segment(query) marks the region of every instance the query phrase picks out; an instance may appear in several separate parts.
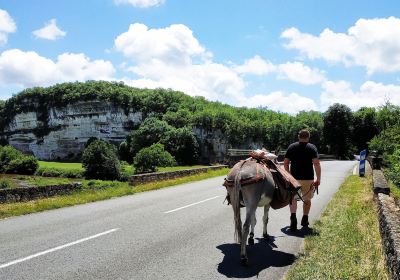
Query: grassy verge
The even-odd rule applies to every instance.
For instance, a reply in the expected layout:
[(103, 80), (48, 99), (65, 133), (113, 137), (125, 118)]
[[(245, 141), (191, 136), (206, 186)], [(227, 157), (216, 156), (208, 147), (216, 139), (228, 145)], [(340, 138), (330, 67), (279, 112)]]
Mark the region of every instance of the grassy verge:
[(377, 210), (373, 198), (371, 188), (371, 177), (363, 178), (354, 175), (347, 178), (324, 212), (321, 218), (314, 226), (314, 235), (306, 236), (304, 251), (287, 274), (287, 279), (389, 279), (385, 266), (378, 223)]
[(184, 183), (200, 180), (213, 177), (226, 175), (229, 169), (225, 168), (225, 169), (209, 171), (205, 173), (184, 177), (172, 180), (162, 181), (154, 183), (145, 184), (132, 187), (126, 182), (94, 181), (83, 180), (84, 186), (84, 190), (68, 195), (30, 201), (28, 202), (16, 203), (0, 204), (0, 219), (8, 217), (21, 215), (53, 209), (107, 199), (152, 190), (158, 189)]

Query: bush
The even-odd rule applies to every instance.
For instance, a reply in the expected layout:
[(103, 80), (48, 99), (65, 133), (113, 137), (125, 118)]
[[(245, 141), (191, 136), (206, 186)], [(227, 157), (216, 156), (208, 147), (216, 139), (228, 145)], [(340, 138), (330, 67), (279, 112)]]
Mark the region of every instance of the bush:
[(11, 186), (11, 184), (9, 180), (5, 179), (0, 179), (0, 189), (4, 189), (12, 187)]
[(84, 174), (86, 178), (91, 179), (116, 180), (120, 178), (121, 174), (121, 167), (118, 158), (116, 149), (113, 145), (101, 140), (95, 140), (84, 150), (82, 158), (82, 165), (85, 170)]
[(176, 165), (176, 161), (170, 153), (164, 150), (164, 146), (160, 142), (149, 147), (141, 149), (137, 154), (134, 159), (135, 173), (152, 172), (156, 172), (158, 167), (172, 166)]
[(34, 174), (36, 170), (37, 170), (39, 165), (37, 159), (33, 156), (22, 156), (17, 158), (10, 161), (7, 167), (8, 170), (5, 171), (8, 173), (13, 173), (18, 174), (29, 175)]
[(35, 175), (39, 176), (48, 177), (57, 177), (76, 178), (83, 178), (84, 176), (84, 171), (80, 169), (64, 169), (52, 167), (39, 167), (35, 173)]
[(389, 162), (389, 167), (386, 173), (391, 181), (397, 186), (400, 187), (400, 147), (398, 144), (397, 148), (392, 155), (389, 156), (389, 159), (388, 164)]
[(9, 146), (5, 146), (0, 149), (0, 173), (12, 173), (29, 175), (34, 174), (38, 167), (38, 163), (37, 159), (33, 156), (27, 156), (22, 153), (13, 147)]

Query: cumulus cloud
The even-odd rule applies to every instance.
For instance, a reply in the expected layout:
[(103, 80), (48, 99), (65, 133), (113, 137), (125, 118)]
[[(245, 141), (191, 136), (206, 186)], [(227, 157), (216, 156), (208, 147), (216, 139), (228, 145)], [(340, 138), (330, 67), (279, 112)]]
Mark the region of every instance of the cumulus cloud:
[(347, 105), (353, 110), (357, 110), (362, 107), (378, 107), (384, 104), (387, 100), (396, 105), (400, 105), (400, 87), (392, 84), (387, 85), (371, 81), (367, 81), (361, 85), (359, 91), (353, 91), (350, 83), (346, 81), (326, 81), (323, 85), (324, 90), (321, 95), (321, 109), (324, 111), (331, 105), (335, 103), (341, 103)]
[(146, 25), (138, 23), (130, 24), (128, 31), (121, 34), (115, 39), (115, 46), (117, 50), (121, 52), (127, 57), (139, 63), (152, 60), (161, 60), (169, 63), (180, 64), (187, 64), (192, 62), (193, 56), (206, 56), (207, 54), (204, 47), (202, 47), (198, 41), (193, 35), (192, 31), (186, 26), (182, 24), (175, 24), (165, 28), (155, 29), (149, 29)]
[(263, 59), (259, 56), (257, 55), (253, 57), (253, 58), (245, 60), (244, 65), (234, 66), (234, 70), (238, 73), (243, 74), (245, 74), (264, 75), (275, 72), (277, 68), (277, 67), (270, 62)]
[(135, 7), (143, 8), (147, 8), (151, 7), (158, 6), (162, 5), (165, 1), (166, 0), (114, 0), (114, 1), (117, 5), (122, 4), (129, 4)]
[(43, 28), (36, 30), (32, 32), (35, 37), (38, 38), (49, 40), (55, 40), (66, 36), (66, 32), (61, 30), (57, 25), (56, 23), (56, 19), (51, 19)]
[(41, 56), (35, 52), (31, 51), (25, 52), (18, 49), (12, 49), (0, 53), (0, 82), (5, 84), (16, 85), (24, 87), (41, 86), (47, 86), (58, 82), (94, 80), (111, 80), (114, 74), (115, 70), (113, 66), (110, 62), (102, 60), (96, 60), (92, 61), (83, 54), (66, 53), (59, 55), (56, 62)]
[(6, 44), (8, 39), (8, 34), (16, 31), (16, 25), (13, 19), (8, 13), (7, 11), (0, 9), (0, 46)]
[(259, 94), (251, 97), (246, 100), (246, 106), (251, 107), (266, 107), (269, 109), (276, 111), (286, 112), (291, 114), (295, 114), (303, 110), (309, 111), (310, 110), (317, 110), (317, 106), (315, 102), (311, 99), (306, 97), (300, 96), (299, 94), (295, 93), (286, 94), (280, 91), (276, 91), (269, 94)]
[(346, 33), (336, 33), (329, 29), (326, 29), (317, 36), (302, 32), (293, 27), (286, 30), (280, 36), (288, 40), (288, 43), (284, 45), (289, 49), (296, 49), (311, 59), (323, 59), (329, 62), (339, 62), (343, 63), (347, 66), (357, 65), (366, 67), (369, 74), (376, 72), (395, 72), (400, 70), (400, 30), (400, 19), (393, 17), (387, 18), (359, 19), (354, 26), (350, 27)]
[(238, 101), (243, 94), (243, 90), (245, 87), (245, 81), (231, 68), (222, 64), (216, 63), (211, 60), (212, 54), (203, 47), (193, 35), (192, 31), (187, 26), (180, 24), (176, 24), (165, 28), (155, 29), (150, 29), (144, 24), (135, 23), (130, 25), (128, 31), (121, 34), (115, 39), (115, 48), (131, 61), (133, 64), (126, 68), (138, 78), (125, 77), (125, 82), (133, 86), (153, 88), (160, 87), (164, 87), (182, 91), (190, 95), (200, 95), (212, 100), (217, 100), (233, 104)]
[(324, 73), (318, 69), (309, 67), (300, 62), (289, 62), (282, 64), (275, 65), (270, 62), (263, 59), (257, 55), (250, 59), (245, 60), (244, 64), (232, 67), (237, 73), (242, 74), (265, 75), (273, 73), (277, 74), (279, 79), (285, 79), (289, 80), (305, 85), (309, 85), (316, 84), (320, 83), (325, 80)]
[(278, 65), (278, 77), (283, 79), (287, 79), (304, 85), (311, 85), (320, 83), (325, 80), (323, 72), (318, 69), (313, 69), (299, 62), (286, 62), (288, 63)]

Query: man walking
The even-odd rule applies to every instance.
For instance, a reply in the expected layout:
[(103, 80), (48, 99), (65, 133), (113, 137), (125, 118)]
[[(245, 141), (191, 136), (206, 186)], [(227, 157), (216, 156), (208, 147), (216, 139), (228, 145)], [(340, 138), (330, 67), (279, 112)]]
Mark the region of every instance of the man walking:
[[(313, 144), (309, 143), (310, 138), (310, 134), (308, 130), (301, 130), (298, 134), (299, 141), (294, 143), (290, 144), (287, 150), (284, 161), (284, 167), (286, 171), (290, 172), (295, 179), (301, 184), (301, 193), (304, 201), (303, 208), (303, 216), (300, 224), (304, 227), (308, 227), (308, 216), (311, 206), (311, 200), (314, 194), (314, 190), (320, 185), (321, 173), (320, 161), (319, 161), (317, 148)], [(290, 231), (297, 231), (297, 219), (296, 215), (297, 207), (297, 200), (296, 195), (290, 206), (290, 210), (291, 214), (290, 219)], [(314, 170), (315, 169), (316, 177), (314, 180)]]

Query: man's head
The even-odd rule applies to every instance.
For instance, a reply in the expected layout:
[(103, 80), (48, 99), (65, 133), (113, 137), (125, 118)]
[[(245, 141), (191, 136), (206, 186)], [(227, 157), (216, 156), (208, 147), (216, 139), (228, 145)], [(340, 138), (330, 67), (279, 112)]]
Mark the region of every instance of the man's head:
[(298, 138), (300, 142), (308, 142), (310, 138), (310, 132), (308, 130), (304, 129), (300, 130), (298, 134)]

